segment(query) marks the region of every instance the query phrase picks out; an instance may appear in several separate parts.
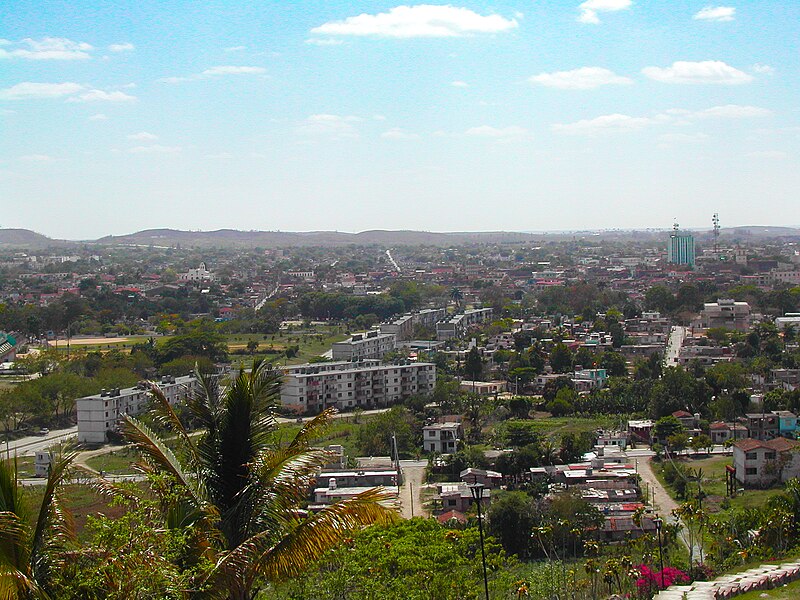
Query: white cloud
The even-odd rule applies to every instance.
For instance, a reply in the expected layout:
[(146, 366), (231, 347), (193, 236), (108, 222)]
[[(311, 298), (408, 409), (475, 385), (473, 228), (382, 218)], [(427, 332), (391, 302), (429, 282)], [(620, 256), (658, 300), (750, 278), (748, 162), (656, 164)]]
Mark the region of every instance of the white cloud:
[(658, 140), (663, 143), (693, 143), (705, 141), (710, 137), (704, 133), (667, 133), (659, 136)]
[(305, 40), (305, 43), (310, 45), (325, 46), (336, 46), (344, 44), (343, 40), (332, 38), (309, 38)]
[(344, 116), (332, 114), (316, 114), (308, 116), (303, 123), (295, 130), (302, 135), (321, 136), (328, 136), (338, 138), (349, 138), (358, 137), (358, 133), (353, 125), (363, 120), (355, 116)]
[(47, 37), (39, 40), (26, 38), (17, 43), (4, 40), (3, 47), (11, 47), (10, 51), (0, 47), (0, 58), (21, 58), (31, 60), (85, 60), (91, 58), (90, 51), (94, 49), (90, 44), (83, 42), (76, 42), (66, 38)]
[(467, 8), (448, 5), (432, 5), (423, 4), (412, 6), (403, 5), (395, 7), (384, 13), (374, 14), (364, 13), (338, 21), (332, 21), (312, 29), (311, 34), (325, 35), (365, 36), (399, 38), (432, 37), (455, 37), (473, 34), (506, 32), (519, 26), (516, 19), (507, 19), (499, 15), (481, 15)]
[(228, 53), (239, 52), (246, 50), (246, 46), (241, 45), (239, 46), (228, 47), (224, 49), (224, 52)]
[(615, 12), (629, 8), (632, 4), (632, 0), (587, 0), (579, 6), (580, 12), (578, 19), (579, 22), (591, 24), (599, 24), (600, 20), (598, 14), (602, 12)]
[(454, 87), (465, 88), (469, 87), (468, 83), (464, 81), (457, 80), (451, 82), (450, 85)]
[(775, 68), (769, 65), (758, 63), (752, 66), (752, 71), (758, 74), (773, 75), (775, 72)]
[(693, 17), (694, 20), (698, 20), (720, 22), (724, 22), (733, 21), (735, 17), (736, 9), (735, 7), (723, 6), (706, 6), (696, 13)]
[(43, 154), (32, 154), (28, 155), (20, 156), (20, 161), (31, 162), (49, 162), (53, 160), (51, 156)]
[(715, 118), (734, 119), (760, 117), (765, 117), (771, 115), (772, 111), (761, 107), (745, 105), (723, 105), (712, 107), (692, 113), (689, 115), (696, 118)]
[(267, 72), (263, 67), (251, 66), (219, 65), (211, 67), (205, 70), (200, 73), (187, 76), (182, 76), (166, 77), (158, 79), (158, 82), (174, 84), (190, 81), (232, 75), (258, 75)]
[(527, 129), (517, 126), (510, 126), (501, 128), (485, 125), (470, 128), (465, 131), (465, 135), (473, 137), (480, 137), (500, 139), (504, 139), (519, 138), (527, 135)]
[(211, 77), (215, 76), (234, 75), (262, 74), (267, 71), (263, 67), (249, 66), (229, 66), (215, 66), (205, 70), (201, 74), (201, 76)]
[(131, 43), (118, 43), (116, 44), (112, 44), (108, 46), (109, 51), (114, 52), (127, 52), (135, 50), (135, 46)]
[(413, 140), (421, 138), (418, 134), (407, 132), (400, 128), (391, 128), (381, 134), (381, 138), (385, 139), (394, 140)]
[(582, 67), (573, 70), (539, 74), (529, 78), (529, 82), (547, 87), (560, 89), (581, 90), (594, 89), (604, 85), (628, 85), (634, 83), (631, 79), (617, 74), (607, 69), (600, 67)]
[(98, 101), (121, 102), (131, 102), (136, 100), (136, 97), (120, 91), (107, 91), (96, 89), (92, 89), (74, 96), (73, 96), (68, 99), (69, 102), (91, 102)]
[(128, 135), (127, 138), (131, 140), (138, 141), (154, 141), (159, 139), (157, 135), (144, 131)]
[(657, 122), (657, 120), (647, 117), (635, 117), (623, 114), (616, 113), (614, 114), (604, 115), (567, 124), (555, 124), (550, 127), (554, 132), (575, 135), (594, 135), (606, 133), (633, 131), (641, 129)]
[(71, 82), (55, 83), (23, 82), (6, 89), (0, 90), (0, 99), (12, 100), (57, 98), (67, 96), (77, 93), (85, 89), (83, 85)]
[(671, 66), (662, 68), (653, 66), (642, 69), (642, 73), (648, 78), (665, 83), (680, 84), (711, 84), (734, 85), (747, 83), (753, 80), (752, 76), (729, 65), (722, 61), (709, 60), (697, 62), (681, 61), (674, 62)]
[(151, 145), (145, 146), (137, 146), (130, 149), (129, 152), (136, 154), (145, 154), (149, 153), (156, 154), (175, 154), (182, 151), (182, 147), (172, 146), (166, 146), (155, 144)]
[(100, 113), (92, 115), (87, 119), (90, 121), (103, 121), (108, 120), (108, 116), (104, 114)]

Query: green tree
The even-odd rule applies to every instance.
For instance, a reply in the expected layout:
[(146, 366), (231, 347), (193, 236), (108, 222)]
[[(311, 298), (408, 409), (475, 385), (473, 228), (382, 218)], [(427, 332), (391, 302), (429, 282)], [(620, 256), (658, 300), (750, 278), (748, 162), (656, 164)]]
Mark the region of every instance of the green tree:
[[(187, 400), (186, 409), (204, 433), (196, 438), (189, 436), (164, 395), (155, 387), (153, 417), (167, 432), (163, 437), (135, 417), (125, 417), (122, 431), (144, 456), (143, 470), (149, 474), (164, 473), (174, 481), (170, 486), (153, 487), (162, 505), (165, 526), (191, 529), (196, 533), (195, 560), (205, 557), (212, 565), (196, 583), (232, 600), (252, 599), (264, 581), (274, 581), (294, 576), (353, 529), (370, 523), (392, 521), (396, 513), (380, 504), (387, 496), (372, 488), (305, 518), (298, 518), (298, 510), (319, 469), (330, 459), (325, 451), (310, 445), (327, 425), (334, 413), (328, 409), (304, 425), (287, 445), (276, 438), (277, 425), (274, 414), (281, 383), (281, 373), (271, 370), (267, 363), (256, 360), (250, 372), (241, 371), (223, 391), (216, 378), (198, 373), (201, 390)], [(177, 441), (179, 452), (169, 449)], [(167, 435), (175, 440), (167, 444)]]
[(513, 491), (500, 494), (498, 498), (494, 499), (488, 511), (487, 517), (489, 534), (499, 541), (507, 553), (517, 555), (523, 558), (528, 556), (531, 543), (531, 534), (539, 519), (531, 499), (526, 493)]
[(572, 352), (569, 347), (562, 343), (558, 343), (553, 348), (550, 354), (550, 363), (554, 372), (559, 373), (563, 373), (571, 369), (573, 364), (573, 357)]
[(480, 381), (483, 371), (483, 360), (477, 347), (473, 347), (466, 355), (464, 369), (464, 373), (467, 378), (472, 381)]

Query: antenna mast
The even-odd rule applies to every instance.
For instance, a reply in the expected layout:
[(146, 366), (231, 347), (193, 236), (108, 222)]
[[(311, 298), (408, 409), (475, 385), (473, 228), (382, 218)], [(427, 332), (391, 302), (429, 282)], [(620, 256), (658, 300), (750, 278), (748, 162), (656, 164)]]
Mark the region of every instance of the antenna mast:
[(720, 232), (719, 217), (718, 213), (714, 213), (712, 220), (713, 227), (714, 249), (714, 254), (718, 256), (719, 250), (719, 238)]

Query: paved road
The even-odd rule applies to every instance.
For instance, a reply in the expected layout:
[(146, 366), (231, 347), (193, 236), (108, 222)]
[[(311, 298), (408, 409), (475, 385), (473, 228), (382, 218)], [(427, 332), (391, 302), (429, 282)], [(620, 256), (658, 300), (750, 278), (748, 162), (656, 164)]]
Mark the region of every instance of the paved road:
[(423, 510), (420, 494), (424, 481), (424, 476), (427, 465), (427, 461), (420, 461), (402, 460), (400, 464), (403, 475), (403, 484), (400, 488), (399, 493), (399, 499), (402, 517), (408, 519), (417, 516), (427, 516), (427, 512)]
[(678, 354), (682, 346), (684, 338), (686, 334), (686, 328), (681, 326), (674, 326), (671, 330), (665, 353), (664, 361), (664, 365), (668, 367), (677, 365), (677, 360)]
[(12, 456), (16, 454), (17, 456), (33, 455), (37, 451), (42, 450), (49, 447), (55, 443), (77, 435), (77, 425), (66, 429), (51, 431), (47, 436), (31, 436), (12, 441), (1, 446), (4, 454), (8, 451), (8, 455)]

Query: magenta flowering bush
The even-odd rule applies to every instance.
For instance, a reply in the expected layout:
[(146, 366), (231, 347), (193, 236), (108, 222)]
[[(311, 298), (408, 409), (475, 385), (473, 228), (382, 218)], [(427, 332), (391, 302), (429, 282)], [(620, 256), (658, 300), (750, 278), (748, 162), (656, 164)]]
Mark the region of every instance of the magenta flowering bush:
[(637, 567), (640, 575), (636, 582), (637, 589), (641, 592), (649, 590), (654, 587), (658, 589), (664, 589), (674, 584), (685, 583), (689, 582), (689, 578), (686, 573), (674, 567), (666, 567), (661, 571), (656, 571), (644, 564)]

